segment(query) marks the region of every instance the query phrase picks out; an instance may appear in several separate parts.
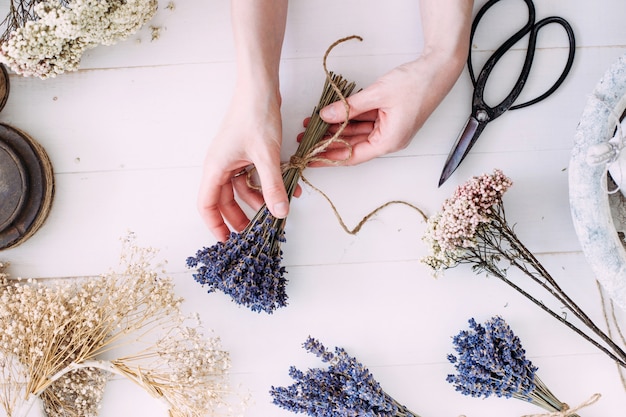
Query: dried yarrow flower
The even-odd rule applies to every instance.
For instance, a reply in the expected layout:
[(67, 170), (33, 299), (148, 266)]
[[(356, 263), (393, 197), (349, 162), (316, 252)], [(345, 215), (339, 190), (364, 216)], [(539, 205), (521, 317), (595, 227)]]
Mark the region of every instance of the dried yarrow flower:
[[(486, 174), (472, 178), (466, 183), (458, 187), (453, 196), (445, 201), (441, 212), (430, 217), (423, 239), (429, 247), (429, 254), (421, 261), (431, 267), (436, 276), (446, 269), (451, 268), (463, 263), (471, 264), (474, 271), (478, 273), (483, 272), (497, 277), (523, 295), (539, 307), (584, 338), (606, 354), (620, 366), (626, 367), (626, 352), (591, 320), (589, 316), (570, 298), (532, 253), (519, 239), (506, 219), (502, 195), (512, 186), (512, 181), (499, 170), (494, 170), (493, 174)], [(542, 288), (552, 298), (566, 308), (578, 320), (573, 322), (561, 313), (561, 309), (555, 310), (525, 289), (521, 282), (516, 282), (514, 276), (509, 277), (511, 267), (522, 273), (522, 277), (530, 279), (532, 288)], [(584, 331), (577, 326), (580, 322), (588, 330)]]
[(520, 340), (502, 317), (493, 317), (482, 325), (476, 322), (473, 318), (469, 320), (469, 330), (462, 330), (453, 338), (456, 354), (448, 354), (448, 359), (454, 366), (457, 373), (448, 375), (446, 381), (454, 385), (456, 390), (464, 395), (487, 398), (492, 395), (507, 398), (514, 398), (529, 402), (551, 412), (567, 412), (567, 416), (578, 417), (565, 403), (558, 400), (536, 374), (537, 369), (527, 357)]
[(5, 31), (0, 38), (0, 56), (3, 62), (17, 73), (26, 76), (34, 76), (44, 79), (64, 72), (77, 70), (83, 53), (88, 49), (101, 45), (111, 45), (126, 38), (138, 30), (156, 14), (158, 4), (157, 0), (52, 0), (48, 1), (32, 0), (21, 0), (20, 7), (14, 7), (2, 24)]
[(270, 393), (273, 398), (273, 403), (284, 409), (297, 413), (304, 413), (312, 417), (345, 417), (352, 416), (375, 417), (419, 417), (387, 394), (366, 367), (355, 358), (350, 356), (343, 348), (336, 347), (334, 352), (330, 351), (316, 339), (309, 337), (303, 345), (307, 351), (314, 354), (328, 365), (327, 369), (315, 368), (304, 372), (292, 366), (289, 371), (289, 375), (296, 381), (288, 387), (272, 387)]

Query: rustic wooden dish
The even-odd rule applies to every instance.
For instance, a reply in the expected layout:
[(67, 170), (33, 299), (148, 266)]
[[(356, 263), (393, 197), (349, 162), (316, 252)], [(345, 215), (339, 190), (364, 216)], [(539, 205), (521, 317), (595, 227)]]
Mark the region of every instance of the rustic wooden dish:
[[(28, 239), (43, 225), (51, 208), (54, 192), (54, 181), (52, 165), (43, 147), (24, 132), (0, 122), (0, 249), (10, 248), (18, 245)], [(0, 111), (5, 106), (8, 97), (9, 89), (9, 79), (5, 67), (0, 65)]]

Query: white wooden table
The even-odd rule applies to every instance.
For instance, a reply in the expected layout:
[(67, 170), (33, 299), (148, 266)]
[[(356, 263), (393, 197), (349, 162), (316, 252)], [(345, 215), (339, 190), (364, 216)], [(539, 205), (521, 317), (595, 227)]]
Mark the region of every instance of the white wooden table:
[[(269, 316), (238, 307), (221, 293), (208, 294), (193, 280), (184, 260), (201, 247), (215, 243), (196, 212), (195, 203), (203, 155), (222, 118), (235, 80), (228, 0), (174, 0), (175, 10), (167, 9), (165, 0), (150, 25), (160, 27), (160, 38), (151, 42), (149, 27), (119, 45), (95, 48), (85, 55), (80, 71), (45, 81), (11, 75), (11, 94), (0, 120), (25, 131), (46, 147), (55, 169), (56, 193), (53, 210), (40, 232), (19, 247), (0, 253), (0, 257), (11, 262), (10, 273), (25, 277), (63, 277), (97, 275), (117, 265), (121, 238), (131, 229), (142, 245), (158, 248), (185, 301), (185, 310), (199, 312), (206, 326), (215, 330), (232, 356), (234, 385), (252, 393), (254, 402), (245, 415), (252, 417), (293, 415), (271, 404), (270, 385), (289, 385), (288, 368), (322, 365), (300, 347), (309, 334), (330, 346), (342, 346), (368, 366), (386, 391), (421, 416), (519, 416), (543, 411), (517, 400), (469, 398), (456, 393), (444, 378), (453, 371), (445, 356), (452, 351), (451, 338), (474, 316), (479, 322), (501, 314), (517, 333), (544, 381), (560, 399), (574, 406), (599, 391), (601, 401), (579, 413), (586, 417), (622, 416), (626, 409), (626, 393), (614, 364), (597, 350), (496, 279), (476, 276), (464, 265), (435, 280), (419, 259), (427, 253), (421, 239), (425, 223), (408, 207), (392, 207), (377, 215), (356, 237), (343, 233), (324, 198), (305, 186), (302, 197), (294, 201), (287, 226), (284, 263), (287, 267), (289, 306)], [(611, 63), (626, 52), (626, 3), (620, 0), (544, 0), (536, 3), (538, 18), (560, 14), (574, 27), (578, 47), (574, 66), (566, 82), (550, 99), (526, 109), (508, 113), (488, 127), (460, 169), (439, 189), (437, 183), (446, 156), (469, 112), (471, 85), (467, 72), (406, 150), (357, 167), (309, 169), (306, 177), (330, 196), (349, 225), (356, 224), (369, 210), (389, 200), (406, 200), (433, 214), (454, 189), (468, 178), (500, 167), (515, 183), (505, 198), (507, 213), (522, 240), (537, 254), (569, 294), (601, 324), (602, 318), (596, 283), (582, 254), (569, 214), (567, 170), (574, 133), (588, 94)], [(317, 102), (324, 77), (320, 60), (328, 45), (342, 37), (358, 33), (365, 40), (338, 46), (329, 60), (329, 67), (364, 87), (391, 68), (416, 56), (422, 49), (417, 1), (299, 0), (291, 1), (281, 70), (284, 108), (284, 159), (294, 152), (302, 121)], [(542, 35), (525, 98), (544, 90), (561, 70), (567, 53), (565, 35), (548, 27)], [(115, 379), (107, 387), (101, 416), (167, 415), (157, 402), (127, 380)], [(491, 30), (474, 39), (475, 60), (486, 59), (496, 45), (524, 22), (523, 2), (512, 2), (501, 18), (488, 20)], [(515, 78), (524, 50), (516, 50), (495, 75), (492, 97), (505, 90)]]

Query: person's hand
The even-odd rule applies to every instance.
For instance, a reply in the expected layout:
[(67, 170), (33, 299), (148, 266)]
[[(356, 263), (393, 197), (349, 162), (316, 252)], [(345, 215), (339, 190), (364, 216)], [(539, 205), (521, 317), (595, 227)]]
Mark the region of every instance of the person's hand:
[[(334, 161), (339, 161), (346, 165), (355, 165), (389, 153), (395, 152), (407, 147), (415, 135), (453, 86), (459, 75), (464, 63), (464, 58), (445, 56), (436, 53), (422, 56), (416, 60), (397, 67), (377, 80), (374, 84), (347, 98), (349, 109), (348, 119), (349, 123), (341, 133), (340, 137), (349, 143), (351, 149), (340, 143), (332, 144), (327, 151), (319, 156)], [(321, 118), (330, 124), (329, 133), (332, 136), (346, 119), (346, 109), (343, 102), (336, 102), (320, 110)], [(312, 165), (322, 166), (327, 164), (318, 162)]]
[[(249, 90), (241, 89), (236, 91), (228, 112), (222, 123), (217, 135), (210, 145), (205, 158), (198, 199), (198, 209), (202, 218), (215, 237), (222, 241), (226, 240), (230, 232), (227, 222), (236, 231), (241, 231), (248, 225), (249, 219), (235, 199), (235, 194), (253, 209), (258, 210), (264, 202), (273, 215), (280, 218), (286, 218), (289, 206), (288, 198), (284, 187), (280, 165), (280, 155), (282, 132), (279, 93), (265, 94), (255, 88)], [(236, 175), (251, 164), (255, 167), (263, 192), (248, 187), (245, 175)]]

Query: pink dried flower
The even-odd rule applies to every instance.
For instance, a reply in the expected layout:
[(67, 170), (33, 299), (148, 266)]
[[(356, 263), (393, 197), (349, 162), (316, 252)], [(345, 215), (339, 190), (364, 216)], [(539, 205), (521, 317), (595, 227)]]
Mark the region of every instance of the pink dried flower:
[(511, 180), (503, 174), (501, 170), (496, 169), (492, 175), (485, 174), (473, 178), (457, 188), (452, 197), (446, 200), (443, 205), (442, 212), (430, 218), (424, 238), (431, 248), (431, 255), (423, 261), (437, 271), (456, 265), (458, 259), (465, 249), (476, 247), (476, 234), (481, 225), (492, 222), (491, 216), (494, 212), (494, 206), (501, 206), (503, 195), (512, 184)]
[[(500, 171), (496, 169), (492, 175), (485, 174), (471, 179), (456, 190), (452, 197), (444, 202), (442, 211), (429, 218), (423, 239), (429, 246), (430, 254), (421, 261), (431, 267), (435, 276), (439, 275), (446, 269), (451, 268), (463, 263), (472, 265), (473, 272), (484, 273), (500, 279), (557, 320), (564, 324), (603, 352), (620, 366), (626, 368), (626, 351), (607, 334), (602, 331), (593, 321), (563, 290), (551, 275), (528, 248), (521, 242), (512, 228), (507, 222), (502, 197), (513, 182)], [(534, 285), (532, 293), (524, 288), (519, 276), (515, 276), (515, 268)], [(562, 314), (562, 309), (567, 309), (587, 330), (583, 331)], [(552, 298), (563, 307), (554, 310), (542, 300), (546, 297)], [(534, 294), (535, 289), (543, 293), (539, 296)]]

